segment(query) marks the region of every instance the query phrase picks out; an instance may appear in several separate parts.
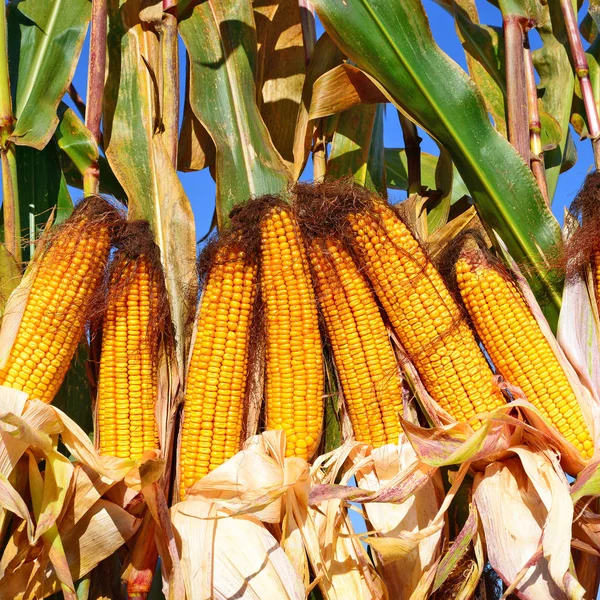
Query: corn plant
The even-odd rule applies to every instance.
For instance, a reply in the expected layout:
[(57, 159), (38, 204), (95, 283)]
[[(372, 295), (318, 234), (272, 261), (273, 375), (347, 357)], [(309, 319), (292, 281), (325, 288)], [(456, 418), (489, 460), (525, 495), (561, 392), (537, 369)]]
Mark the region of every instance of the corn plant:
[[(599, 5), (590, 0), (586, 13), (570, 0), (494, 0), (502, 25), (482, 23), (484, 0), (437, 0), (465, 52), (464, 70), (437, 45), (422, 0), (8, 0), (0, 11), (0, 150), (3, 191), (0, 238), (0, 598), (156, 598), (341, 599), (596, 598), (600, 585), (598, 438), (600, 430), (600, 237)], [(561, 226), (552, 211), (560, 176), (577, 163), (575, 136), (592, 145), (594, 164)], [(197, 221), (181, 175), (207, 169), (216, 185), (212, 223)], [(384, 131), (397, 118), (399, 138), (384, 146)], [(422, 150), (424, 136), (439, 148), (435, 155)], [(77, 70), (87, 72), (87, 89), (78, 89)]]

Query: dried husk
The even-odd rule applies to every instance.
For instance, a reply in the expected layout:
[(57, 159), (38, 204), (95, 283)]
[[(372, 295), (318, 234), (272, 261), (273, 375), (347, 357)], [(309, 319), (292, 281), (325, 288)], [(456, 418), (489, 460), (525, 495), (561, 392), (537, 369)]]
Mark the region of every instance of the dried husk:
[[(42, 598), (60, 588), (66, 598), (75, 598), (74, 582), (90, 571), (101, 561), (123, 545), (137, 530), (139, 519), (111, 500), (103, 498), (113, 487), (127, 483), (139, 490), (150, 484), (162, 475), (162, 461), (153, 451), (138, 464), (130, 460), (99, 456), (85, 432), (59, 409), (36, 400), (29, 400), (25, 393), (0, 385), (0, 514), (4, 530), (9, 521), (8, 514), (13, 513), (14, 529), (0, 561), (0, 590), (7, 590), (7, 597)], [(72, 462), (56, 450), (60, 439), (76, 461)], [(27, 476), (13, 477), (15, 469), (27, 470)], [(42, 476), (38, 465), (43, 460), (46, 467)], [(10, 481), (21, 479), (18, 491)]]
[(506, 593), (515, 592), (521, 598), (532, 600), (551, 598), (583, 598), (584, 591), (569, 570), (571, 559), (571, 528), (573, 509), (568, 482), (559, 466), (556, 456), (546, 451), (534, 451), (522, 446), (510, 448), (514, 457), (492, 463), (475, 475), (473, 496), (485, 533), (488, 558), (492, 566), (509, 588)]
[[(186, 500), (175, 505), (171, 510), (172, 520), (181, 554), (181, 562), (188, 600), (194, 598), (222, 597), (225, 592), (234, 592), (231, 581), (236, 581), (241, 587), (259, 555), (267, 566), (264, 580), (253, 579), (246, 583), (245, 593), (260, 595), (261, 585), (270, 585), (268, 598), (304, 597), (310, 570), (314, 575), (313, 585), (318, 585), (324, 598), (334, 600), (345, 598), (384, 599), (387, 595), (352, 527), (345, 508), (340, 510), (340, 500), (325, 501), (318, 506), (309, 506), (310, 487), (324, 475), (317, 466), (311, 471), (307, 462), (297, 457), (285, 458), (285, 434), (281, 431), (269, 431), (246, 440), (243, 450), (210, 473), (189, 489)], [(243, 546), (243, 557), (239, 559), (239, 539), (246, 539), (245, 535), (252, 536), (253, 551), (248, 551), (246, 542)], [(244, 530), (243, 534), (233, 534), (238, 526)], [(263, 553), (270, 547), (272, 554), (265, 558)], [(283, 581), (287, 596), (280, 591)], [(358, 568), (348, 569), (348, 563)]]

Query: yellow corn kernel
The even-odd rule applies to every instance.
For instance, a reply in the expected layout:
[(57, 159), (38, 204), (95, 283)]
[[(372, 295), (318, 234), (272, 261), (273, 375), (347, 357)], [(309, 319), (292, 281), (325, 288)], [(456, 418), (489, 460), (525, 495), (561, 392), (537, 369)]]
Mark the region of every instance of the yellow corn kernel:
[(521, 388), (527, 398), (561, 434), (579, 450), (584, 457), (591, 457), (593, 453), (593, 444), (576, 397), (558, 360), (516, 285), (487, 263), (481, 255), (464, 252), (456, 264), (457, 283), (466, 308), (491, 359), (500, 373), (508, 382)]
[[(244, 252), (234, 246), (227, 246), (221, 249), (209, 274), (203, 294), (198, 318), (196, 335), (187, 376), (183, 423), (180, 448), (180, 494), (183, 499), (188, 488), (239, 451), (242, 442), (244, 407), (248, 367), (250, 335), (256, 284), (256, 265), (247, 259)], [(223, 328), (223, 333), (217, 334), (218, 328)]]
[(160, 292), (158, 282), (150, 276), (150, 266), (144, 254), (136, 259), (123, 258), (125, 265), (112, 276), (109, 288), (109, 300), (103, 323), (101, 354), (97, 398), (97, 424), (100, 454), (138, 460), (145, 451), (159, 447), (157, 426), (155, 416), (155, 406), (158, 389), (158, 348), (154, 340), (149, 339), (147, 334), (157, 316), (157, 299)]
[[(287, 456), (297, 456), (308, 459), (314, 454), (321, 436), (323, 415), (324, 375), (317, 309), (304, 247), (296, 224), (289, 210), (281, 207), (273, 207), (266, 216), (261, 227), (261, 291), (265, 307), (266, 339), (266, 380), (265, 389), (267, 429), (283, 429), (287, 438)], [(303, 440), (307, 444), (298, 444), (298, 440)]]
[[(88, 311), (94, 294), (100, 285), (108, 258), (111, 244), (109, 219), (96, 219), (86, 214), (91, 202), (74, 212), (71, 221), (67, 221), (37, 261), (37, 267), (17, 335), (7, 360), (0, 373), (0, 384), (26, 392), (33, 399), (38, 399), (48, 403), (54, 399), (69, 368), (72, 358), (83, 335)], [(106, 204), (107, 214), (116, 211)], [(98, 199), (94, 199), (97, 207), (105, 202)]]
[(479, 413), (495, 409), (505, 403), (503, 396), (493, 381), (493, 374), (469, 326), (461, 317), (460, 310), (438, 272), (406, 225), (384, 203), (377, 203), (369, 210), (349, 215), (349, 219), (355, 241), (355, 249), (363, 259), (365, 270), (405, 352), (416, 368), (428, 392), (441, 407), (459, 421), (466, 420)]
[(329, 238), (325, 250), (318, 239), (310, 243), (309, 252), (313, 270), (318, 299), (332, 346), (334, 359), (356, 440), (378, 447), (388, 443), (397, 443), (401, 429), (398, 416), (402, 413), (402, 389), (394, 353), (387, 331), (372, 291), (358, 269), (352, 258), (339, 242)]

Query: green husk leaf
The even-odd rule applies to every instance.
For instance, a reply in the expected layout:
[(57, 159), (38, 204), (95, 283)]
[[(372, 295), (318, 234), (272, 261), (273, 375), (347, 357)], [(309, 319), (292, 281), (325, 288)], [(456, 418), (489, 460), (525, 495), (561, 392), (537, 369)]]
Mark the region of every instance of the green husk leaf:
[(61, 152), (61, 163), (64, 175), (68, 184), (83, 190), (83, 175), (85, 171), (94, 161), (98, 161), (100, 174), (99, 187), (100, 193), (112, 195), (123, 202), (127, 202), (127, 197), (121, 185), (115, 176), (108, 162), (104, 156), (99, 156), (97, 144), (79, 116), (65, 104), (61, 103), (58, 112), (60, 119), (59, 124), (55, 132), (55, 139)]
[[(316, 42), (312, 59), (307, 68), (302, 95), (301, 103), (296, 124), (296, 130), (294, 144), (294, 162), (293, 179), (297, 181), (303, 171), (307, 161), (316, 124), (310, 120), (309, 113), (315, 91), (314, 85), (319, 77), (343, 62), (344, 56), (326, 32)], [(326, 136), (333, 135), (339, 114), (325, 120), (324, 127)]]

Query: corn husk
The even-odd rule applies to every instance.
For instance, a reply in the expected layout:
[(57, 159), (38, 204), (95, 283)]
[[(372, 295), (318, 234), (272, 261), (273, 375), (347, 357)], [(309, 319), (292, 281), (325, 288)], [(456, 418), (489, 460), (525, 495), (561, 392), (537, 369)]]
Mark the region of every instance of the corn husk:
[[(235, 581), (248, 597), (291, 598), (304, 597), (311, 570), (315, 579), (311, 586), (318, 585), (323, 597), (332, 600), (352, 598), (373, 600), (387, 598), (384, 586), (374, 570), (362, 545), (354, 533), (347, 512), (338, 499), (326, 500), (316, 506), (308, 506), (311, 487), (325, 476), (318, 465), (311, 471), (305, 460), (294, 457), (285, 458), (285, 434), (280, 431), (269, 431), (247, 440), (243, 450), (199, 481), (189, 490), (185, 501), (177, 504), (170, 510), (181, 557), (181, 565), (188, 599), (195, 598), (223, 597), (233, 591), (230, 582)], [(260, 572), (265, 577), (246, 580), (256, 567), (254, 561), (260, 557), (265, 568)], [(252, 550), (238, 540), (245, 539), (252, 535)]]
[(302, 580), (279, 543), (267, 529), (263, 523), (277, 523), (281, 520), (282, 496), (294, 482), (285, 480), (284, 469), (268, 454), (271, 443), (276, 449), (284, 444), (282, 432), (272, 432), (250, 439), (243, 450), (202, 479), (189, 490), (186, 499), (171, 507), (171, 517), (181, 560), (181, 565), (187, 600), (223, 599), (232, 597), (247, 598), (301, 599), (306, 595)]
[[(377, 569), (384, 581), (390, 598), (427, 598), (440, 555), (445, 513), (448, 506), (443, 504), (443, 494), (438, 470), (419, 461), (406, 436), (401, 435), (398, 446), (391, 444), (375, 449), (368, 445), (356, 442), (347, 442), (340, 448), (322, 459), (323, 467), (328, 469), (328, 478), (331, 482), (343, 471), (341, 485), (317, 485), (311, 494), (311, 504), (315, 505), (327, 499), (349, 500), (364, 503), (365, 516), (373, 531), (362, 539), (374, 550), (377, 560)], [(356, 477), (358, 489), (345, 485), (352, 476)]]
[[(74, 582), (92, 570), (97, 564), (124, 544), (137, 530), (140, 521), (119, 503), (105, 498), (115, 486), (128, 484), (139, 490), (157, 480), (162, 474), (162, 459), (151, 452), (141, 463), (110, 457), (99, 457), (84, 431), (59, 409), (36, 400), (29, 400), (23, 392), (0, 386), (0, 523), (3, 535), (9, 522), (8, 515), (13, 515), (13, 530), (0, 561), (0, 588), (17, 597), (43, 597), (60, 589), (66, 598), (75, 598)], [(57, 450), (59, 438), (72, 455), (74, 463)], [(40, 461), (44, 461), (45, 468), (42, 474), (39, 468)], [(31, 505), (24, 500), (29, 496)]]
[(573, 514), (573, 507), (568, 483), (553, 454), (541, 451), (534, 451), (524, 447), (512, 447), (513, 457), (492, 463), (475, 475), (473, 496), (485, 534), (489, 562), (508, 587), (506, 594), (514, 592), (521, 598), (532, 600), (551, 598), (583, 598), (584, 590), (569, 570), (571, 559), (571, 525)]

